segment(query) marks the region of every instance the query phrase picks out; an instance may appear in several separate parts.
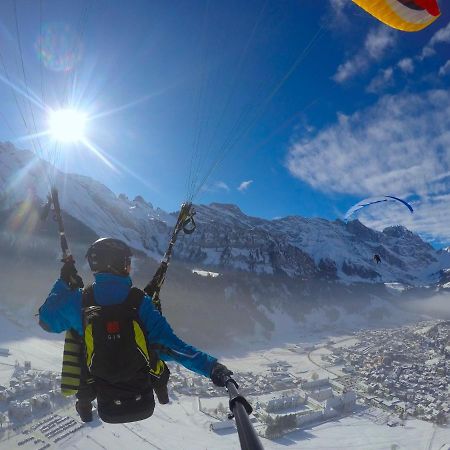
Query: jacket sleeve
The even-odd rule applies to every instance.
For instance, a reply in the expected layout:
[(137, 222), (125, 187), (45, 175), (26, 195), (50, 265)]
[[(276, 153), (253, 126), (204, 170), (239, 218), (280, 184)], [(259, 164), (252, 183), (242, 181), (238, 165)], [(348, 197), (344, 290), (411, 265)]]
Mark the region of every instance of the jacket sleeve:
[(149, 297), (145, 296), (141, 305), (139, 313), (145, 327), (146, 327), (148, 340), (150, 344), (159, 344), (168, 349), (167, 353), (164, 349), (159, 352), (161, 359), (167, 361), (174, 360), (190, 370), (206, 377), (210, 377), (212, 367), (217, 359), (205, 353), (186, 343), (177, 337), (167, 321), (154, 307)]
[(47, 331), (57, 333), (67, 330), (74, 329), (82, 336), (81, 309), (81, 302), (82, 296), (81, 289), (71, 290), (65, 282), (58, 278), (46, 300), (39, 310), (39, 320), (42, 327)]

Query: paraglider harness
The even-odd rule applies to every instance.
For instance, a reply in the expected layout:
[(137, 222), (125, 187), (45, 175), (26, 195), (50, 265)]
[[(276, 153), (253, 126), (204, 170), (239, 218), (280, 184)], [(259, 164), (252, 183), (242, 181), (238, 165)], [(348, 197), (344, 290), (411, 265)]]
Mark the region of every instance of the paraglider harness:
[(99, 415), (104, 422), (111, 423), (121, 423), (145, 419), (152, 415), (155, 405), (153, 394), (154, 380), (158, 380), (162, 375), (166, 366), (158, 358), (155, 352), (149, 348), (144, 327), (140, 320), (138, 310), (146, 293), (133, 287), (124, 302), (115, 305), (101, 306), (95, 302), (93, 286), (85, 288), (82, 296), (84, 340), (84, 352), (85, 362), (90, 375), (94, 379)]
[[(74, 330), (67, 330), (65, 340), (61, 384), (61, 390), (64, 395), (69, 396), (76, 394), (78, 399), (91, 401), (97, 398), (99, 414), (103, 421), (110, 423), (122, 423), (131, 421), (142, 420), (152, 415), (155, 405), (153, 389), (157, 395), (159, 402), (163, 404), (168, 402), (167, 387), (170, 372), (166, 364), (158, 358), (158, 349), (170, 354), (171, 350), (155, 345), (149, 345), (144, 328), (140, 321), (138, 314), (139, 307), (145, 295), (149, 295), (156, 309), (162, 314), (160, 294), (177, 237), (181, 230), (190, 235), (195, 230), (194, 211), (191, 203), (183, 203), (170, 239), (168, 248), (155, 274), (143, 291), (133, 287), (124, 302), (118, 305), (102, 306), (96, 304), (92, 286), (84, 289), (82, 298), (84, 339)], [(53, 186), (41, 218), (45, 219), (53, 206), (54, 218), (58, 225), (62, 254), (62, 262), (75, 265), (75, 261), (69, 249), (65, 233), (57, 189)], [(69, 283), (70, 289), (84, 288), (83, 280), (74, 269), (74, 274)], [(95, 359), (96, 353), (101, 354), (101, 359)]]

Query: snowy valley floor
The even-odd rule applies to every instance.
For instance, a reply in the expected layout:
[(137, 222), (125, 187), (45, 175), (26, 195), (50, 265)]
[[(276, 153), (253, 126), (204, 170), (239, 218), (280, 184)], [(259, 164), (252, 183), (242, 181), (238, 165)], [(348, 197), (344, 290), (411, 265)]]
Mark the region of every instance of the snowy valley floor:
[[(143, 422), (123, 425), (104, 425), (97, 419), (91, 424), (82, 426), (79, 431), (56, 443), (51, 442), (50, 449), (55, 448), (75, 450), (105, 449), (109, 450), (138, 449), (216, 450), (240, 448), (236, 430), (210, 431), (210, 425), (213, 419), (199, 410), (198, 396), (176, 395), (171, 398), (171, 404), (158, 407), (153, 417)], [(437, 426), (420, 420), (407, 420), (403, 426), (387, 427), (388, 414), (376, 408), (359, 407), (352, 415), (290, 433), (274, 441), (262, 439), (264, 449), (328, 449), (333, 450), (356, 449), (383, 450), (395, 449), (422, 450), (447, 450), (450, 446), (450, 428)], [(12, 355), (0, 358), (0, 385), (7, 385), (14, 369), (15, 360), (23, 363), (26, 359), (36, 369), (59, 371), (63, 345), (62, 336), (50, 336), (34, 328), (27, 328), (0, 317), (0, 346), (10, 350)], [(308, 377), (315, 371), (320, 376), (333, 376), (327, 369), (319, 369), (321, 348), (311, 352), (294, 353), (292, 344), (262, 351), (250, 352), (245, 357), (233, 358), (228, 353), (223, 361), (238, 373), (250, 371), (256, 373), (264, 371), (270, 363), (285, 361), (292, 366), (289, 370), (294, 377)], [(40, 433), (22, 434), (33, 424), (29, 424), (14, 431), (9, 429), (0, 435), (0, 450), (13, 448), (36, 449), (43, 448), (44, 442), (35, 444), (32, 440), (18, 447), (18, 443), (31, 436), (41, 437)], [(72, 404), (51, 413), (78, 419)], [(332, 337), (343, 345), (350, 345), (354, 339), (349, 335)], [(227, 403), (225, 398), (209, 398), (206, 402)], [(254, 396), (248, 396), (251, 403), (256, 400)], [(300, 338), (296, 344), (303, 343)]]

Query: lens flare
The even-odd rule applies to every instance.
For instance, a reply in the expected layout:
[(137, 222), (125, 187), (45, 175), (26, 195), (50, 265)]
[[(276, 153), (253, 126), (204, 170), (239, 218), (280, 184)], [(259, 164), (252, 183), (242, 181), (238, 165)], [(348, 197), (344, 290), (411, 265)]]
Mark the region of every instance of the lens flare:
[(41, 33), (34, 46), (39, 58), (47, 69), (59, 72), (70, 72), (80, 62), (83, 50), (82, 42), (73, 29), (68, 24), (60, 23), (50, 23), (44, 25)]
[(49, 118), (49, 128), (50, 134), (55, 140), (63, 142), (75, 142), (83, 140), (85, 135), (86, 116), (79, 111), (71, 109), (60, 109), (62, 110), (51, 111)]

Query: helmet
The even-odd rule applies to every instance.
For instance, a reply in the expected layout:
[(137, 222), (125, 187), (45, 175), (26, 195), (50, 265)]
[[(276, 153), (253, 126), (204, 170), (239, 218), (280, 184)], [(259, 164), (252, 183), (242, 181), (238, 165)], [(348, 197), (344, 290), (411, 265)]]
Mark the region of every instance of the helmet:
[(108, 272), (118, 274), (127, 274), (126, 268), (131, 262), (132, 251), (126, 243), (118, 239), (110, 238), (100, 238), (93, 243), (89, 248), (86, 254), (87, 259), (90, 267), (93, 272)]

